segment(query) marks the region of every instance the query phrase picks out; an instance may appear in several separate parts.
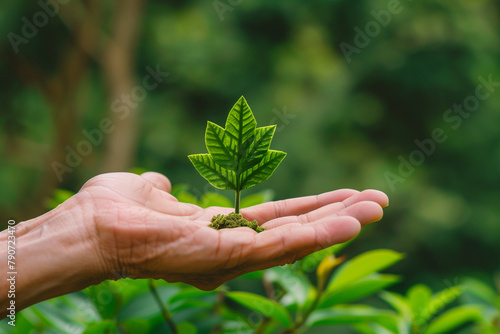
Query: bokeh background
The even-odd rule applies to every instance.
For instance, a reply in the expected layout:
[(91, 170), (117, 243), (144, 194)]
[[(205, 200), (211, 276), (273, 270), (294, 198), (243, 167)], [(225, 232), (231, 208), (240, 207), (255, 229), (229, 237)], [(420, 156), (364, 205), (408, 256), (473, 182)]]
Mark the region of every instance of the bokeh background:
[[(271, 148), (287, 151), (288, 157), (268, 181), (245, 192), (273, 189), (275, 199), (308, 195), (345, 187), (358, 189), (373, 188), (387, 192), (391, 201), (381, 222), (367, 226), (350, 248), (351, 255), (373, 248), (390, 248), (406, 253), (406, 259), (393, 269), (405, 279), (393, 289), (402, 291), (418, 281), (440, 290), (462, 275), (475, 276), (492, 283), (500, 263), (500, 112), (500, 74), (500, 2), (493, 0), (396, 0), (224, 1), (140, 1), (53, 0), (55, 6), (44, 6), (34, 1), (3, 1), (0, 8), (0, 111), (1, 115), (0, 222), (4, 228), (8, 219), (25, 220), (43, 213), (55, 189), (77, 190), (91, 177), (104, 172), (125, 171), (137, 168), (165, 173), (174, 184), (187, 184), (195, 195), (213, 190), (191, 165), (186, 155), (205, 152), (204, 133), (207, 119), (223, 126), (229, 109), (242, 94), (246, 97), (260, 126), (275, 124), (279, 125)], [(468, 113), (453, 112), (454, 105), (471, 102), (483, 80), (495, 82), (481, 92), (490, 94)], [(436, 144), (433, 154), (419, 155), (416, 142), (432, 138), (434, 129), (442, 129), (447, 140)], [(154, 69), (162, 72), (154, 89), (155, 80), (143, 81)], [(69, 167), (66, 161), (70, 150), (81, 151), (81, 162), (73, 156)], [(98, 141), (102, 122), (113, 128)], [(417, 162), (410, 172), (400, 165), (402, 160)], [(98, 143), (89, 145), (86, 134), (93, 133)]]

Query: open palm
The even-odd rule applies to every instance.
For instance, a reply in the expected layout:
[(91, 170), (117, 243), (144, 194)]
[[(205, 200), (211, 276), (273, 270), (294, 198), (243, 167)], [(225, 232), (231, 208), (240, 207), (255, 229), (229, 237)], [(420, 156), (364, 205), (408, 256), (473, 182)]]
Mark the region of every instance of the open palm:
[(171, 187), (168, 179), (161, 174), (149, 172), (140, 176), (127, 173), (113, 173), (97, 176), (86, 183), (79, 194), (93, 203), (94, 226), (101, 257), (110, 278), (116, 278), (116, 274), (136, 278), (161, 278), (171, 282), (181, 281), (203, 289), (213, 289), (228, 280), (248, 272), (293, 262), (313, 252), (337, 243), (345, 242), (358, 234), (362, 225), (378, 220), (382, 217), (382, 208), (388, 204), (387, 196), (382, 192), (371, 190), (360, 192), (348, 189), (334, 191), (318, 195), (266, 203), (243, 209), (241, 213), (247, 220), (256, 220), (267, 230), (258, 234), (250, 228), (242, 227), (217, 231), (207, 226), (214, 215), (233, 212), (230, 208), (212, 207), (204, 209), (196, 205), (178, 202), (169, 192)]

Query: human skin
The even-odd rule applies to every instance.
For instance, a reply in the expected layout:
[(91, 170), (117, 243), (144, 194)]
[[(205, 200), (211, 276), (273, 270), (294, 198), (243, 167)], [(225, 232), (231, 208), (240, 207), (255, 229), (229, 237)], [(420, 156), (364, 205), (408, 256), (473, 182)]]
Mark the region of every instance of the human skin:
[[(259, 233), (245, 227), (215, 230), (207, 226), (214, 215), (233, 212), (230, 208), (211, 207), (204, 209), (195, 205), (179, 202), (170, 194), (171, 184), (165, 176), (152, 172), (143, 174), (117, 173), (102, 174), (89, 180), (78, 193), (48, 213), (16, 225), (16, 284), (15, 303), (17, 311), (43, 300), (80, 290), (108, 279), (116, 279), (120, 277), (164, 279), (169, 282), (184, 282), (204, 290), (212, 290), (227, 281), (248, 272), (293, 262), (313, 252), (350, 239), (357, 235), (363, 225), (379, 220), (382, 216), (382, 208), (388, 205), (388, 197), (380, 191), (368, 190), (361, 192), (349, 189), (343, 189), (312, 196), (265, 203), (241, 210), (241, 214), (248, 220), (256, 220), (267, 230)], [(0, 234), (0, 248), (5, 256), (0, 263), (0, 308), (2, 317), (6, 317), (9, 303), (7, 277), (7, 250), (8, 232), (3, 230)]]

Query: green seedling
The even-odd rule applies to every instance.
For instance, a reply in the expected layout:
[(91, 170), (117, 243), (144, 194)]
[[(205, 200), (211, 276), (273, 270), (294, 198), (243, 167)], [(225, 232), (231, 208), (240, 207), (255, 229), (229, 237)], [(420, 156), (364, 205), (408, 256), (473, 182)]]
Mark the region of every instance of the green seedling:
[(258, 232), (262, 230), (255, 222), (248, 222), (239, 213), (241, 191), (267, 180), (285, 157), (287, 153), (269, 149), (273, 137), (276, 129), (276, 125), (261, 127), (257, 128), (257, 122), (243, 95), (231, 109), (226, 122), (225, 129), (212, 122), (208, 121), (205, 137), (206, 146), (209, 153), (189, 155), (190, 160), (201, 175), (212, 185), (218, 189), (235, 190), (235, 212), (227, 216), (218, 215), (213, 218), (210, 226), (217, 229), (240, 226), (249, 226)]

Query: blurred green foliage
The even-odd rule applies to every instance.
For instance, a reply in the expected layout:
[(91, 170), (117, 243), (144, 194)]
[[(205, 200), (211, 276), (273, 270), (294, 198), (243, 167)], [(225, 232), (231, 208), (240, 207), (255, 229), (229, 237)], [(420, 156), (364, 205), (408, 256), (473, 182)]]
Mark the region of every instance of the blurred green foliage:
[[(135, 166), (164, 173), (176, 184), (190, 184), (197, 198), (212, 190), (196, 173), (186, 156), (204, 150), (203, 135), (207, 118), (222, 125), (227, 110), (242, 93), (250, 100), (255, 116), (265, 124), (278, 124), (273, 145), (289, 153), (286, 162), (264, 187), (273, 189), (277, 198), (302, 196), (345, 187), (358, 189), (375, 188), (388, 192), (391, 203), (382, 222), (367, 227), (351, 248), (353, 254), (376, 248), (390, 248), (406, 254), (407, 258), (395, 267), (407, 279), (396, 288), (402, 293), (414, 283), (425, 282), (434, 290), (442, 290), (444, 281), (466, 274), (493, 283), (490, 278), (499, 267), (500, 239), (499, 187), (500, 87), (467, 116), (459, 118), (461, 124), (444, 120), (449, 109), (473, 96), (482, 79), (500, 81), (500, 3), (495, 0), (439, 0), (401, 1), (401, 10), (347, 63), (339, 44), (356, 44), (358, 27), (363, 32), (368, 23), (376, 21), (373, 14), (389, 8), (386, 0), (241, 1), (220, 16), (211, 1), (148, 1), (142, 10), (132, 64), (133, 73), (138, 83), (157, 65), (171, 74), (139, 103), (131, 164), (121, 166), (120, 171)], [(15, 54), (8, 33), (22, 34), (23, 22), (41, 9), (34, 1), (4, 1), (0, 7), (0, 106), (1, 119), (0, 218), (4, 227), (8, 219), (23, 220), (42, 213), (56, 187), (76, 191), (93, 175), (114, 170), (105, 163), (110, 140), (118, 131), (108, 135), (59, 183), (50, 164), (65, 157), (57, 154), (87, 138), (81, 132), (97, 129), (102, 119), (112, 114), (110, 87), (102, 73), (106, 67), (91, 56), (86, 57), (77, 86), (70, 89), (76, 77), (70, 69), (62, 74), (76, 41), (71, 21), (55, 16)], [(386, 180), (386, 172), (397, 174), (401, 158), (407, 160), (418, 147), (414, 141), (429, 139), (436, 128), (442, 128), (446, 137), (403, 182), (394, 183), (394, 191)], [(111, 1), (102, 1), (102, 41), (112, 29), (108, 19), (114, 15)], [(65, 78), (55, 91), (62, 91), (62, 103), (43, 88), (59, 77)], [(92, 12), (91, 1), (70, 1), (67, 8), (87, 9), (77, 13)]]

